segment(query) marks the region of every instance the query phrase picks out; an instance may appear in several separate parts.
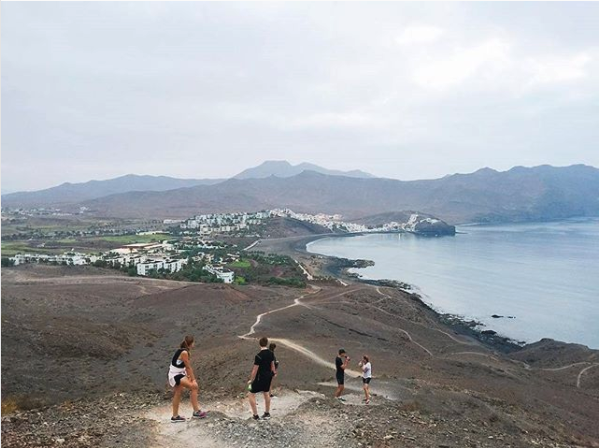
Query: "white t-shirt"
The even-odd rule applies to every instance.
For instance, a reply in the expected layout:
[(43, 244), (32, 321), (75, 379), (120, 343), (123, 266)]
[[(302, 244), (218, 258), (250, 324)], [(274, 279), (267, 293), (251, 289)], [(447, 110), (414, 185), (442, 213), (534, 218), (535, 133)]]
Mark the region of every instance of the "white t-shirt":
[(363, 378), (370, 378), (372, 377), (371, 364), (372, 363), (368, 362), (362, 366), (363, 374)]

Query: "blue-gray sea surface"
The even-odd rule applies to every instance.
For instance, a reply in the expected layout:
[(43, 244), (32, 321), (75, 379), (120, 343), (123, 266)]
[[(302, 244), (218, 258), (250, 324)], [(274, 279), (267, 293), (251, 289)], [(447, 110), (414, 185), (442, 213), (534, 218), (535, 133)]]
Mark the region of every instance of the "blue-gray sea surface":
[[(354, 270), (365, 278), (376, 279), (393, 279), (411, 284), (427, 303), (440, 312), (455, 314), (482, 322), (486, 327), (518, 341), (533, 342), (545, 337), (563, 341), (580, 343), (599, 350), (599, 219), (580, 219), (556, 222), (457, 227), (460, 233), (454, 237), (429, 238), (406, 234), (377, 234), (338, 238), (326, 238), (310, 243), (307, 248), (310, 252), (353, 259), (370, 259), (376, 266)], [(493, 314), (515, 318), (491, 318)]]

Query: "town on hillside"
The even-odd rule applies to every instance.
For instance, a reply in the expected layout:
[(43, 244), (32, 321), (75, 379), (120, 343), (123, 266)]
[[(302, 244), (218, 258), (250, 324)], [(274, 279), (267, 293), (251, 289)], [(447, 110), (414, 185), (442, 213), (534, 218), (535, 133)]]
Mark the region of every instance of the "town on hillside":
[[(342, 215), (297, 213), (289, 209), (276, 209), (251, 212), (200, 214), (182, 220), (170, 219), (135, 222), (135, 227), (112, 223), (101, 224), (96, 222), (80, 229), (69, 226), (60, 228), (30, 227), (28, 221), (51, 212), (44, 210), (2, 210), (3, 223), (14, 225), (15, 233), (3, 235), (3, 266), (39, 263), (80, 266), (89, 265), (119, 269), (132, 276), (144, 276), (196, 281), (235, 283), (253, 282), (304, 285), (307, 273), (301, 265), (285, 257), (259, 254), (251, 250), (258, 240), (273, 237), (273, 230), (268, 226), (279, 219), (310, 225), (311, 234), (320, 233), (417, 232), (425, 225), (434, 225), (443, 221), (413, 213), (405, 222), (390, 221), (379, 225), (369, 225), (343, 221)], [(61, 216), (60, 211), (52, 209), (50, 216)], [(95, 250), (97, 246), (105, 250)], [(64, 247), (62, 252), (56, 249)]]

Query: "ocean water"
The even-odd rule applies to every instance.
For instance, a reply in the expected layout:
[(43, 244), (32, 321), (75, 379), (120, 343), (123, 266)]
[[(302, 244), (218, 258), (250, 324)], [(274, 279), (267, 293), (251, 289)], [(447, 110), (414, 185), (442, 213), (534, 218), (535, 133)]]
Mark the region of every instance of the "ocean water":
[[(487, 226), (479, 225), (457, 227), (459, 234), (454, 237), (427, 238), (408, 234), (378, 234), (317, 240), (308, 245), (309, 252), (353, 259), (373, 259), (375, 266), (353, 271), (371, 279), (393, 279), (411, 284), (427, 303), (440, 312), (455, 314), (482, 322), (485, 327), (518, 341), (531, 342), (547, 337), (562, 341), (580, 343), (599, 350), (599, 219), (580, 219), (556, 222), (516, 224)], [(492, 318), (492, 314), (516, 318)]]

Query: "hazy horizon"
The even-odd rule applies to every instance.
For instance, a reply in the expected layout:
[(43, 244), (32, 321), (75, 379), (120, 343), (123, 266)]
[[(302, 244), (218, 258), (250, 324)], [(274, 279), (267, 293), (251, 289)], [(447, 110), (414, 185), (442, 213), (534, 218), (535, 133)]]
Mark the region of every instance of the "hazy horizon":
[(486, 166), (502, 172), (516, 166), (599, 164), (599, 152), (595, 148), (599, 135), (599, 39), (594, 20), (599, 14), (598, 3), (144, 3), (51, 3), (9, 2), (2, 5), (2, 193), (44, 189), (66, 182), (75, 183), (114, 178), (131, 173), (182, 178), (227, 178), (267, 160), (286, 160), (293, 164), (305, 162), (343, 171), (359, 169), (380, 177), (406, 180), (439, 178), (449, 174), (473, 172)]
[[(85, 183), (91, 181), (105, 181), (130, 175), (141, 176), (160, 176), (176, 178), (176, 176), (170, 176), (162, 174), (126, 173), (121, 175), (107, 178), (98, 178), (90, 179), (74, 182), (66, 181), (53, 185), (39, 189), (25, 190), (6, 190), (2, 189), (2, 195), (20, 192), (32, 192), (54, 187), (67, 183), (74, 184)], [(436, 179), (457, 174), (469, 174), (482, 169), (491, 169), (500, 172), (505, 172), (517, 167), (534, 168), (542, 165), (527, 166), (518, 165), (502, 170), (497, 170), (492, 167), (481, 167), (471, 172), (462, 172), (448, 173), (442, 176), (435, 178), (418, 178), (410, 179), (408, 180), (429, 180)], [(185, 179), (189, 180), (198, 179), (224, 179), (224, 180), (232, 178), (239, 173), (237, 172), (233, 174), (233, 175), (221, 178), (178, 178), (179, 179)], [(571, 164), (573, 165), (556, 166), (552, 165), (547, 165), (557, 168), (562, 168), (579, 164)], [(285, 160), (269, 160), (263, 162), (279, 162)], [(386, 178), (391, 179), (404, 181), (409, 179)], [(587, 165), (593, 168), (599, 169), (599, 168), (591, 165)], [(320, 166), (321, 168), (332, 169), (332, 168)], [(246, 167), (250, 169), (255, 167)], [(346, 171), (352, 171), (353, 169), (350, 169)], [(356, 168), (354, 169), (359, 170), (361, 168)], [(378, 178), (384, 178), (382, 177), (375, 176)]]

